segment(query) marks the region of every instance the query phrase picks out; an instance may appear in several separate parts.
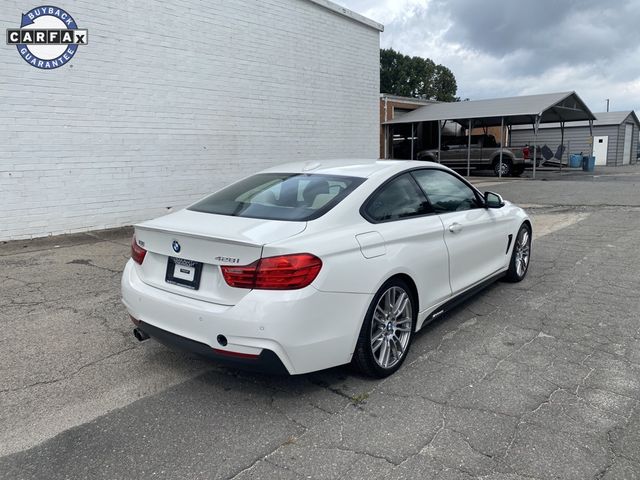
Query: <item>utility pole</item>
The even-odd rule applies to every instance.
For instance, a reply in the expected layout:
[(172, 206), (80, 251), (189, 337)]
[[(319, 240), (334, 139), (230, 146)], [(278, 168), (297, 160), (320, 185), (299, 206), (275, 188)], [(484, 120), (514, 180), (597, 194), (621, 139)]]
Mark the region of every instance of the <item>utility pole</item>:
[(606, 112), (609, 112), (610, 99), (606, 99)]

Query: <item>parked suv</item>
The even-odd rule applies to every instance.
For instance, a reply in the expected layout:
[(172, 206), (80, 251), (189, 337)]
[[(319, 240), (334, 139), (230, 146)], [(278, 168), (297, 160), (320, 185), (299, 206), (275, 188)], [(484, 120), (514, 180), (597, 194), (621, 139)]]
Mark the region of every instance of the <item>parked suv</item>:
[[(501, 148), (497, 143), (493, 135), (471, 135), (470, 166), (474, 169), (492, 169), (497, 177), (500, 173), (500, 154), (502, 150), (502, 176), (518, 176), (522, 174), (526, 167), (532, 167), (532, 158), (533, 148), (527, 145), (520, 147)], [(467, 136), (442, 137), (442, 145), (439, 159), (437, 149), (424, 150), (417, 153), (417, 159), (438, 162), (454, 169), (462, 169), (467, 167), (467, 158), (468, 140)], [(542, 156), (538, 150), (536, 157), (541, 160)]]

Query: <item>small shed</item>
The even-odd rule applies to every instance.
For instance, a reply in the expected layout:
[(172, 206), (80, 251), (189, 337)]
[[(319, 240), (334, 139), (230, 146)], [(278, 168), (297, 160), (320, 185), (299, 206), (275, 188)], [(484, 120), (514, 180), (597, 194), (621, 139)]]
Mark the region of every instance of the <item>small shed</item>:
[[(596, 165), (616, 166), (636, 163), (637, 159), (640, 125), (638, 118), (634, 111), (618, 111), (614, 112), (606, 112), (594, 113), (596, 119), (593, 123), (593, 153), (596, 158)], [(591, 147), (591, 137), (588, 122), (583, 121), (569, 123), (565, 126), (564, 137), (564, 143), (571, 153), (581, 153), (588, 154)], [(548, 145), (553, 152), (561, 143), (561, 129), (559, 123), (540, 124), (537, 136), (538, 145)], [(511, 135), (511, 141), (516, 144), (532, 144), (534, 139), (534, 129), (528, 125), (513, 125)]]

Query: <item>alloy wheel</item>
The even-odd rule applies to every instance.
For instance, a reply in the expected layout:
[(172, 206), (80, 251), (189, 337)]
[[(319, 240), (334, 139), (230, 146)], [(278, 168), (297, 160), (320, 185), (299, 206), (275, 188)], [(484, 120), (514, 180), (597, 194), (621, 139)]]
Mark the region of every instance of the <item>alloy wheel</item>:
[(523, 228), (518, 236), (518, 238), (515, 247), (515, 264), (516, 272), (519, 277), (523, 277), (526, 272), (528, 266), (530, 255), (530, 236), (529, 231), (525, 228)]
[(402, 287), (394, 286), (386, 290), (380, 297), (376, 305), (373, 315), (370, 338), (373, 357), (379, 366), (386, 369), (391, 368), (402, 360), (406, 352), (411, 335), (413, 313), (410, 295)]
[(511, 167), (508, 163), (508, 160), (504, 160), (501, 165), (497, 162), (494, 169), (496, 175), (507, 176), (511, 173)]

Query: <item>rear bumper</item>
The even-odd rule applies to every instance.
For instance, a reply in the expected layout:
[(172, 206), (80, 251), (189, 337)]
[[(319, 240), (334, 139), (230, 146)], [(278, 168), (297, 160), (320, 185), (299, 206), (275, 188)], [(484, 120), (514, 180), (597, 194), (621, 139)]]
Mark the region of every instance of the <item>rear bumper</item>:
[[(121, 284), (123, 302), (130, 315), (141, 322), (140, 328), (150, 335), (173, 345), (227, 363), (238, 360), (223, 354), (219, 356), (214, 349), (229, 354), (236, 353), (259, 357), (266, 362), (273, 353), (289, 374), (300, 374), (348, 363), (351, 359), (363, 320), (373, 295), (365, 294), (322, 292), (311, 286), (299, 290), (283, 291), (251, 290), (233, 306), (220, 305), (179, 295), (145, 284), (139, 277), (134, 264), (130, 259), (124, 270)], [(223, 334), (228, 342), (222, 346), (216, 338)], [(244, 366), (253, 363), (239, 362)]]
[(144, 322), (140, 321), (137, 327), (159, 342), (169, 347), (180, 350), (191, 352), (222, 364), (237, 368), (250, 370), (279, 375), (285, 375), (289, 373), (286, 368), (275, 353), (267, 349), (263, 349), (260, 354), (255, 357), (251, 358), (222, 354), (220, 349), (217, 350), (208, 345), (177, 335)]

